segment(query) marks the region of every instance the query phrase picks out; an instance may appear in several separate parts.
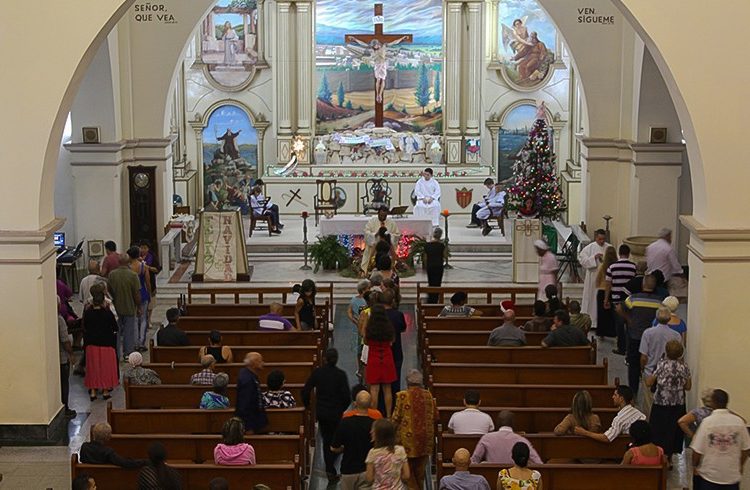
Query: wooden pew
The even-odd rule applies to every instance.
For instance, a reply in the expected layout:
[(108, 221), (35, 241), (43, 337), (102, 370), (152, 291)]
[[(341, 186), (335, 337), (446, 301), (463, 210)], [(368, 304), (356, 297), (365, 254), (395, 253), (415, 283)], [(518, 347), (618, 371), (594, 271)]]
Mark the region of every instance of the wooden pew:
[(465, 391), (470, 388), (479, 390), (483, 404), (489, 406), (542, 407), (569, 407), (574, 394), (581, 390), (588, 390), (592, 397), (594, 408), (608, 408), (612, 406), (612, 395), (616, 386), (598, 385), (515, 385), (511, 384), (437, 383), (431, 382), (430, 390), (440, 405), (462, 406)]
[[(310, 346), (252, 346), (242, 345), (238, 346), (232, 345), (231, 349), (233, 354), (234, 363), (242, 363), (246, 354), (250, 352), (258, 352), (263, 356), (263, 360), (267, 363), (292, 362), (314, 362), (320, 353), (320, 346)], [(195, 346), (177, 347), (168, 347), (150, 346), (150, 363), (200, 363), (199, 353), (200, 348)]]
[(523, 364), (582, 365), (587, 364), (596, 364), (596, 350), (591, 346), (543, 348), (539, 346), (513, 347), (459, 346), (434, 346), (428, 339), (425, 349), (432, 362), (451, 363), (474, 363)]
[[(245, 303), (249, 304), (251, 299), (260, 304), (267, 304), (279, 301), (285, 305), (292, 296), (292, 286), (260, 287), (240, 286), (207, 286), (188, 283), (187, 304), (196, 303), (199, 298), (212, 304), (216, 304), (218, 300), (227, 299), (236, 304)], [(327, 300), (329, 304), (333, 304), (333, 282), (323, 283), (316, 283), (316, 299), (319, 304)]]
[(606, 361), (603, 365), (566, 365), (562, 367), (551, 364), (482, 364), (460, 363), (428, 363), (427, 374), (442, 383), (470, 383), (477, 380), (482, 381), (489, 380), (499, 384), (539, 384), (550, 385), (554, 384), (575, 385), (579, 384), (586, 385), (606, 384), (608, 382), (607, 365)]
[[(118, 434), (219, 434), (226, 420), (234, 416), (234, 409), (218, 410), (184, 409), (111, 409), (111, 402), (107, 408), (107, 420), (112, 428), (112, 432)], [(272, 409), (267, 411), (269, 425), (265, 431), (298, 434), (300, 426), (308, 427), (305, 422), (305, 412), (302, 407), (292, 409)]]
[[(607, 489), (628, 490), (665, 490), (667, 473), (666, 466), (645, 466), (610, 464), (548, 464), (544, 465), (528, 465), (541, 473), (543, 488), (557, 490), (598, 490)], [(502, 469), (510, 466), (483, 463), (470, 466), (470, 472), (484, 476), (492, 488), (496, 488), (498, 472)], [(437, 477), (438, 481), (445, 475), (454, 473), (454, 466), (449, 463), (437, 464)]]
[[(320, 332), (316, 331), (255, 331), (250, 330), (246, 331), (226, 331), (222, 332), (222, 339), (225, 344), (230, 345), (259, 346), (316, 346), (321, 336)], [(210, 333), (209, 329), (202, 331), (185, 331), (192, 346), (205, 346)]]
[[(570, 411), (570, 407), (550, 407), (542, 406), (538, 407), (482, 406), (481, 410), (491, 416), (493, 421), (497, 420), (498, 413), (502, 410), (511, 410), (514, 414), (514, 422), (515, 430), (519, 432), (534, 433), (552, 432), (557, 425)], [(462, 406), (438, 406), (439, 422), (443, 427), (447, 428), (451, 415), (465, 408)], [(593, 411), (599, 416), (604, 430), (609, 427), (618, 410), (614, 408), (597, 408)]]
[[(125, 396), (125, 409), (190, 408), (198, 408), (202, 394), (206, 391), (210, 391), (212, 387), (203, 385), (175, 384), (149, 385), (132, 385), (127, 382), (123, 384)], [(300, 383), (283, 386), (294, 396), (298, 405), (302, 406), (302, 398), (301, 393), (304, 385)], [(228, 385), (227, 396), (230, 401), (230, 406), (234, 407), (236, 403), (236, 384)], [(261, 389), (265, 390), (267, 386), (263, 385)]]
[[(482, 312), (482, 316), (488, 317), (486, 316), (502, 317), (503, 313), (498, 302), (493, 304), (477, 303), (474, 304), (470, 303), (468, 305), (477, 310)], [(448, 296), (445, 304), (429, 304), (421, 303), (419, 306), (423, 317), (428, 316), (433, 317), (437, 317), (442, 310), (446, 305), (450, 305), (450, 297)], [(514, 311), (517, 317), (531, 317), (533, 314), (533, 304), (523, 304), (515, 306)]]
[[(428, 340), (431, 346), (486, 346), (489, 338), (489, 332), (481, 330), (428, 330), (424, 332), (424, 338)], [(525, 332), (528, 346), (540, 346), (543, 339), (547, 336), (549, 332)]]
[[(180, 318), (183, 319), (194, 316), (204, 317), (225, 316), (243, 316), (256, 317), (269, 313), (269, 304), (252, 304), (244, 303), (240, 304), (226, 303), (207, 304), (199, 303), (191, 303), (185, 305), (186, 313)], [(294, 318), (295, 303), (288, 304), (282, 304), (282, 316)], [(328, 306), (327, 302), (315, 305), (316, 316), (323, 316)]]
[(443, 305), (448, 304), (451, 295), (459, 291), (467, 293), (468, 297), (468, 304), (477, 304), (481, 303), (488, 304), (498, 304), (502, 301), (507, 300), (511, 300), (518, 307), (522, 305), (533, 305), (536, 296), (537, 288), (533, 286), (489, 287), (485, 286), (473, 287), (468, 287), (460, 285), (451, 286), (433, 287), (428, 286), (418, 281), (417, 286), (417, 298), (418, 306), (426, 304), (423, 300), (427, 294), (438, 294), (438, 303)]
[[(199, 464), (212, 463), (214, 459), (213, 452), (216, 445), (221, 442), (221, 435), (150, 434), (113, 434), (112, 439), (105, 444), (122, 456), (133, 458), (144, 458), (147, 449), (152, 442), (161, 442), (165, 447), (170, 461), (174, 462)], [(256, 450), (256, 459), (258, 464), (269, 464), (294, 462), (295, 455), (303, 455), (305, 447), (303, 431), (300, 427), (300, 434), (294, 435), (249, 435), (245, 437), (245, 442), (251, 444)]]
[[(217, 330), (223, 333), (231, 331), (256, 331), (259, 326), (259, 316), (192, 316), (180, 318), (178, 325), (183, 330), (187, 332), (196, 331)], [(322, 327), (326, 322), (323, 317), (318, 317), (317, 320), (319, 329), (315, 330), (317, 332), (322, 332)], [(294, 325), (294, 318), (288, 318)], [(207, 338), (203, 342), (207, 343)]]
[[(551, 459), (603, 459), (620, 461), (627, 449), (630, 439), (628, 435), (621, 435), (611, 443), (603, 443), (587, 437), (575, 436), (557, 436), (552, 433), (528, 433), (524, 435), (530, 442), (545, 463)], [(452, 456), (457, 449), (463, 448), (468, 449), (472, 454), (481, 436), (477, 435), (460, 435), (442, 432), (438, 435), (438, 454), (442, 453), (445, 462), (450, 462)]]
[[(158, 372), (163, 384), (188, 384), (192, 375), (202, 370), (201, 364), (196, 363), (159, 363), (155, 364), (147, 364), (143, 366)], [(306, 382), (312, 371), (317, 365), (317, 361), (313, 362), (287, 362), (265, 363), (264, 373), (261, 377), (263, 378), (272, 371), (277, 369), (283, 371), (286, 381), (291, 384), (297, 384)], [(230, 382), (234, 383), (237, 379), (239, 371), (245, 366), (240, 363), (233, 363), (229, 364), (217, 364), (215, 368), (215, 372), (223, 372), (229, 375)]]
[[(251, 488), (256, 484), (264, 484), (273, 489), (299, 490), (301, 482), (299, 456), (294, 463), (262, 464), (251, 466), (221, 466), (210, 464), (169, 464), (180, 473), (183, 490), (205, 490), (212, 479), (220, 476), (227, 479), (231, 488)], [(73, 480), (80, 474), (87, 474), (95, 479), (101, 489), (114, 490), (131, 490), (137, 487), (137, 480), (140, 469), (125, 469), (110, 465), (95, 465), (78, 463), (76, 454), (71, 456), (71, 472)]]
[[(504, 321), (502, 317), (478, 317), (462, 318), (448, 317), (428, 316), (422, 318), (421, 324), (423, 325), (424, 329), (429, 331), (436, 330), (459, 330), (484, 331), (488, 334), (494, 329), (502, 325)], [(523, 325), (529, 318), (519, 317), (516, 321), (516, 325)]]

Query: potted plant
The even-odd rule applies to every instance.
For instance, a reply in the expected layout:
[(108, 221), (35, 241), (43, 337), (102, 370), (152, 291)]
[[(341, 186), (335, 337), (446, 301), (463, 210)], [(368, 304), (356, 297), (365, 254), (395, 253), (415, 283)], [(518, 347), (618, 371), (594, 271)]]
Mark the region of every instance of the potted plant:
[(345, 267), (350, 261), (348, 249), (339, 243), (336, 236), (319, 237), (318, 242), (312, 245), (310, 249), (310, 256), (314, 266), (314, 272), (317, 273), (321, 267), (325, 270), (336, 270)]

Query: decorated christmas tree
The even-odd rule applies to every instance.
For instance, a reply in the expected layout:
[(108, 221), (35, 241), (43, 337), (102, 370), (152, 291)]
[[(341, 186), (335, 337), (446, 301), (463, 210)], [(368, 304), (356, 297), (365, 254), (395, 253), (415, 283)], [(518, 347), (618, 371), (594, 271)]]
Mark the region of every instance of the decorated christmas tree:
[(508, 192), (508, 198), (507, 207), (509, 211), (517, 211), (520, 217), (537, 217), (546, 220), (555, 220), (559, 218), (565, 206), (555, 167), (555, 157), (549, 144), (549, 134), (544, 117), (538, 117), (534, 124), (514, 166), (514, 181)]

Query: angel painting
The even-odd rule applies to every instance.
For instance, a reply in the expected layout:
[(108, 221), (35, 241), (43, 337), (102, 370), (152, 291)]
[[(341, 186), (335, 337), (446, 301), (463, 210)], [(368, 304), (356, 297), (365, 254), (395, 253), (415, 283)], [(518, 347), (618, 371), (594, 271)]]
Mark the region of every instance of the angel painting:
[(501, 22), (502, 38), (502, 47), (504, 55), (505, 72), (512, 83), (522, 88), (533, 88), (545, 79), (554, 60), (554, 54), (540, 38), (540, 32), (546, 40), (551, 37), (554, 41), (554, 28), (547, 25), (549, 21), (540, 19), (538, 15), (534, 16), (533, 30), (527, 23), (529, 15), (512, 18), (511, 26)]
[[(356, 35), (346, 35), (345, 40), (348, 49), (361, 57), (367, 57), (369, 52), (369, 57), (374, 70), (374, 74), (376, 81), (376, 103), (382, 103), (383, 99), (387, 74), (388, 48), (391, 48), (403, 42), (409, 36), (403, 36), (391, 42), (383, 43), (374, 38), (370, 43), (366, 43), (358, 39)], [(354, 43), (365, 49), (358, 49), (347, 44)]]

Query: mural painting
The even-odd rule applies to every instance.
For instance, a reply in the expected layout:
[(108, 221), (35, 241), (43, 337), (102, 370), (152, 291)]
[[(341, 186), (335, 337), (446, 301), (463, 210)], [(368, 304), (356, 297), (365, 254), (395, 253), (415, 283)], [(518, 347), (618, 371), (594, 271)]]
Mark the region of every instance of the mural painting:
[(553, 63), (555, 55), (556, 29), (544, 11), (535, 0), (501, 0), (498, 10), (501, 36), (499, 36), (499, 50), (505, 78), (514, 87), (523, 90), (533, 90), (545, 81)]
[(522, 104), (512, 109), (506, 116), (499, 133), (498, 143), (499, 147), (498, 176), (498, 180), (504, 180), (514, 176), (513, 167), (516, 162), (519, 153), (523, 147), (536, 120), (537, 108), (531, 104)]
[(235, 87), (243, 85), (254, 74), (255, 66), (258, 61), (257, 43), (258, 39), (258, 11), (257, 0), (219, 0), (212, 10), (204, 20), (201, 26), (201, 59), (206, 66), (211, 77), (221, 85), (227, 87)]
[(258, 144), (257, 133), (245, 111), (233, 105), (223, 105), (213, 111), (203, 132), (203, 169), (204, 207), (209, 210), (220, 210), (238, 206), (243, 214), (249, 214), (249, 194), (252, 184), (257, 177), (257, 168)]
[(359, 40), (357, 34), (373, 34), (373, 3), (356, 0), (318, 0), (316, 4), (316, 24), (317, 134), (327, 134), (346, 129), (355, 129), (374, 126), (376, 100), (382, 101), (384, 108), (383, 126), (399, 131), (410, 131), (422, 133), (442, 133), (442, 32), (442, 0), (397, 0), (384, 3), (384, 32), (412, 35), (411, 43), (404, 37), (385, 43), (374, 41), (366, 43)]

